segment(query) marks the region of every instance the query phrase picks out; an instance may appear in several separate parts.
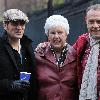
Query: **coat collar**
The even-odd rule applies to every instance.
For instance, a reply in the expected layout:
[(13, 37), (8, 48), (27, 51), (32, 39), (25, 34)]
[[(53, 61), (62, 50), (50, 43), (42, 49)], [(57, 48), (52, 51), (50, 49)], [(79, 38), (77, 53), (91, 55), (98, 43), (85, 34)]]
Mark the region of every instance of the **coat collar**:
[(17, 64), (15, 58), (11, 47), (7, 44), (5, 44), (5, 47), (9, 55), (10, 56), (13, 63), (17, 70), (18, 70)]
[[(68, 47), (68, 50), (65, 61), (64, 62), (63, 66), (70, 63), (75, 60), (76, 60), (76, 52), (70, 45), (66, 46)], [(56, 64), (56, 60), (52, 52), (48, 46), (45, 51), (45, 59), (46, 59), (55, 64)]]
[[(2, 37), (4, 43), (4, 47), (5, 47), (9, 55), (10, 56), (13, 63), (17, 70), (18, 70), (17, 64), (15, 58), (11, 47), (8, 41), (8, 39), (7, 32), (5, 32)], [(27, 50), (29, 45), (32, 41), (32, 40), (28, 38), (26, 38), (28, 37), (24, 35), (22, 39), (21, 40), (21, 44), (27, 48)]]

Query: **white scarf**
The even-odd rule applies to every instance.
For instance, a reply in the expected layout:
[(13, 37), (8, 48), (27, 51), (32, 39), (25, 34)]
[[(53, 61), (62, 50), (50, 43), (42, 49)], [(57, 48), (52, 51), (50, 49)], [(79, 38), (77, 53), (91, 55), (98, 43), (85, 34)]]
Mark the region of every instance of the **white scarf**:
[(90, 35), (90, 42), (91, 50), (88, 58), (87, 63), (85, 67), (85, 69), (83, 75), (81, 87), (80, 91), (79, 100), (84, 100), (88, 99), (93, 100), (97, 100), (97, 72), (98, 62), (99, 48), (99, 42), (100, 40), (94, 40)]

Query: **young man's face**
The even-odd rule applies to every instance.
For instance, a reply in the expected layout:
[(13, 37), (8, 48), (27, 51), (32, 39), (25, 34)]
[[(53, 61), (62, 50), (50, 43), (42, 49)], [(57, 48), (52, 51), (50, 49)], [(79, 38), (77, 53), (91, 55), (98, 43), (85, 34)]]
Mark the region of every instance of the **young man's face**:
[(8, 23), (4, 24), (4, 28), (7, 32), (9, 38), (16, 39), (21, 39), (24, 33), (25, 27), (25, 23), (26, 22), (22, 21), (18, 20), (20, 21), (9, 21)]
[(93, 36), (97, 38), (100, 38), (100, 10), (91, 10), (87, 12), (86, 18), (86, 22), (88, 30), (89, 33)]
[(48, 40), (52, 46), (56, 49), (61, 50), (64, 46), (66, 42), (67, 36), (67, 34), (64, 28), (60, 26), (55, 26), (57, 27), (51, 27), (53, 28), (49, 29), (48, 38)]

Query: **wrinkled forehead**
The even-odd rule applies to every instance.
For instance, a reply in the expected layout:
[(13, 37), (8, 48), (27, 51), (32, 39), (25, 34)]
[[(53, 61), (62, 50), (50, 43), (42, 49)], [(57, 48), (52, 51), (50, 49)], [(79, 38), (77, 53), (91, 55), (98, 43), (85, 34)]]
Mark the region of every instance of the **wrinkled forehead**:
[(86, 18), (89, 19), (100, 19), (100, 10), (89, 10), (87, 13)]
[(65, 31), (66, 32), (65, 26), (64, 28), (62, 25), (58, 25), (56, 26), (52, 26), (47, 30), (50, 31), (58, 31), (56, 30), (61, 31)]
[(100, 16), (100, 10), (94, 10), (92, 9), (88, 11), (86, 15), (87, 16), (91, 15), (92, 16)]

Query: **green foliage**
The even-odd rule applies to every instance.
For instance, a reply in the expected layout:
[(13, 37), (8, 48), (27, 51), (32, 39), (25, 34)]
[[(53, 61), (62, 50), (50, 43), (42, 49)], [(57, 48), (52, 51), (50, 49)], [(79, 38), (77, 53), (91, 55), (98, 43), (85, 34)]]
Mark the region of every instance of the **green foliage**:
[(53, 0), (53, 5), (56, 6), (64, 3), (64, 0)]
[[(48, 0), (36, 0), (36, 2), (32, 4), (31, 3), (31, 7), (32, 11), (37, 11), (47, 8), (47, 6)], [(65, 0), (52, 0), (52, 5), (55, 6), (53, 7), (58, 6), (64, 3)]]
[(31, 7), (32, 11), (37, 11), (47, 8), (47, 4), (48, 0), (35, 0), (36, 2), (32, 4), (31, 3)]

